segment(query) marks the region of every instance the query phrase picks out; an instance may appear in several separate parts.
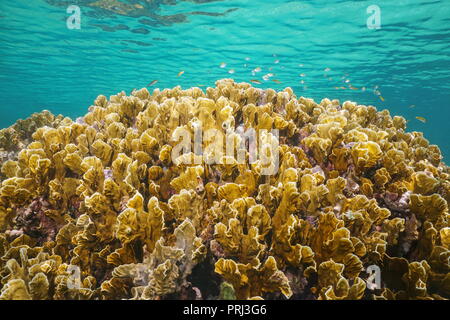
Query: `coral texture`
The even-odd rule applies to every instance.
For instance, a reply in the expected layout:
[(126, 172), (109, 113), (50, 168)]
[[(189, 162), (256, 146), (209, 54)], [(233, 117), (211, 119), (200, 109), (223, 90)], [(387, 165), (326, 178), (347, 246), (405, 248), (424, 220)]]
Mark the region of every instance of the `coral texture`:
[[(0, 164), (7, 160), (16, 160), (18, 152), (29, 144), (32, 140), (32, 135), (39, 127), (47, 126), (56, 128), (61, 124), (69, 125), (72, 121), (68, 118), (65, 118), (61, 115), (55, 116), (50, 112), (46, 110), (33, 114), (29, 117), (23, 120), (21, 119), (11, 126), (0, 130)], [(0, 178), (4, 178), (4, 174), (0, 173)]]
[[(84, 117), (74, 122), (66, 118), (53, 125), (55, 118), (36, 129), (26, 146), (20, 146), (16, 159), (3, 160), (0, 196), (0, 299), (365, 299), (450, 299), (450, 226), (448, 204), (450, 197), (450, 170), (444, 164), (438, 147), (429, 143), (420, 132), (406, 132), (406, 120), (373, 107), (326, 99), (318, 103), (303, 97), (297, 98), (289, 87), (280, 92), (254, 88), (250, 84), (224, 79), (204, 92), (200, 88), (155, 90), (150, 94), (147, 89), (135, 90), (129, 97), (123, 92), (111, 97), (99, 96)], [(228, 158), (216, 136), (203, 136), (200, 153), (194, 150), (172, 160), (173, 149), (182, 130), (192, 133), (192, 141), (200, 122), (204, 129), (228, 130), (233, 141), (242, 141), (242, 129), (279, 130), (279, 169), (272, 175), (262, 175), (264, 168), (272, 165), (273, 154), (268, 154), (269, 164), (261, 160), (249, 162), (251, 146), (244, 150), (232, 144), (235, 152), (244, 151), (244, 163)], [(370, 288), (367, 269), (374, 266), (381, 270), (381, 287)], [(274, 136), (257, 132), (265, 142), (272, 143)], [(211, 159), (223, 160), (217, 165)]]

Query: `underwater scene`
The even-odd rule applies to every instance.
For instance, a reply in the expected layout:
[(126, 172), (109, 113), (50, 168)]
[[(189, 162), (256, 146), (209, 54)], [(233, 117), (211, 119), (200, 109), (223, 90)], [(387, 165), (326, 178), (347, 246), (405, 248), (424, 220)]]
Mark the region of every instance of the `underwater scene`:
[(450, 0), (349, 1), (341, 0), (20, 0), (0, 2), (0, 237), (0, 300), (450, 300), (450, 170), (448, 164), (450, 151)]

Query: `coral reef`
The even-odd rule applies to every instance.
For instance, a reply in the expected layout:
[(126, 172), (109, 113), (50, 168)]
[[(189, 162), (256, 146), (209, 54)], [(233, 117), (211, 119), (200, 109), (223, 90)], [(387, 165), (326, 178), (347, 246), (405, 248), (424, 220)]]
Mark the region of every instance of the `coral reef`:
[[(403, 299), (450, 299), (450, 225), (448, 204), (450, 200), (450, 170), (443, 162), (439, 147), (429, 144), (421, 132), (406, 132), (406, 120), (373, 107), (326, 99), (318, 103), (303, 97), (297, 98), (289, 87), (280, 92), (255, 88), (248, 84), (223, 78), (205, 92), (198, 88), (154, 90), (152, 94), (146, 89), (136, 90), (129, 96), (122, 92), (109, 98), (99, 95), (87, 114), (75, 122), (48, 114), (1, 131), (2, 136), (24, 141), (16, 145), (17, 157), (3, 161), (0, 194), (0, 299)], [(264, 143), (273, 144), (276, 137), (265, 130), (277, 129), (279, 169), (272, 175), (262, 173), (274, 164), (274, 154), (259, 146), (268, 160), (250, 161), (253, 145), (231, 144), (234, 152), (244, 154), (244, 163), (226, 157), (221, 134), (205, 135), (197, 151), (195, 137), (200, 124), (204, 130), (228, 131), (231, 141), (243, 141), (242, 131), (254, 128)], [(193, 133), (187, 144), (195, 147), (177, 158), (173, 157), (182, 131)], [(381, 287), (371, 287), (368, 270), (375, 265), (380, 271)], [(4, 147), (12, 139), (3, 137), (2, 147), (9, 151), (15, 144)]]
[[(65, 118), (61, 115), (55, 116), (50, 112), (46, 110), (33, 114), (29, 117), (23, 120), (19, 119), (16, 123), (9, 127), (0, 130), (0, 164), (8, 160), (16, 160), (18, 152), (26, 147), (32, 140), (32, 134), (39, 128), (45, 126), (56, 128), (60, 125), (70, 125), (72, 121), (68, 118)], [(6, 178), (4, 174), (0, 171), (0, 180)]]

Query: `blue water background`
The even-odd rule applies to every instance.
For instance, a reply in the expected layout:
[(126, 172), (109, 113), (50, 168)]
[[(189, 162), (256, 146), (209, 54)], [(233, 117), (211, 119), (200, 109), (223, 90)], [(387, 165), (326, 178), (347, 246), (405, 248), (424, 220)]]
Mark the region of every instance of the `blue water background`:
[[(184, 88), (195, 86), (212, 86), (217, 79), (234, 78), (237, 82), (257, 79), (263, 83), (256, 87), (281, 89), (290, 86), (298, 96), (312, 97), (318, 101), (325, 97), (354, 101), (390, 111), (392, 115), (403, 115), (408, 121), (408, 130), (423, 131), (431, 143), (439, 145), (448, 162), (450, 147), (450, 1), (393, 0), (351, 1), (327, 0), (320, 1), (246, 0), (210, 1), (206, 0), (177, 1), (173, 0), (152, 1), (82, 0), (65, 1), (53, 0), (16, 0), (0, 2), (0, 127), (5, 127), (37, 111), (45, 109), (75, 118), (84, 114), (98, 94), (109, 95), (144, 87), (153, 80), (159, 80), (155, 87), (164, 88), (180, 85)], [(66, 27), (67, 7), (73, 3), (81, 8), (81, 30), (71, 30)], [(375, 30), (367, 28), (367, 7), (375, 4), (381, 8), (381, 29)], [(268, 82), (261, 79), (267, 72), (275, 74)], [(122, 9), (123, 3), (136, 8), (126, 12)], [(417, 116), (426, 118), (426, 123), (416, 120)], [(263, 71), (251, 74), (259, 66)], [(220, 68), (220, 63), (226, 63), (226, 67)]]

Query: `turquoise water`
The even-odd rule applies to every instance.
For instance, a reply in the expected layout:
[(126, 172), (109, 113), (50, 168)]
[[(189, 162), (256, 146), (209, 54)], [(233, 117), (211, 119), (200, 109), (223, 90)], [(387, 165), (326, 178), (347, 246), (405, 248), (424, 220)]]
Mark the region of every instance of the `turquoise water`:
[[(431, 143), (439, 145), (447, 160), (450, 155), (449, 127), (450, 109), (450, 1), (391, 0), (353, 1), (326, 0), (321, 1), (245, 0), (215, 1), (201, 0), (181, 1), (173, 0), (147, 1), (87, 0), (18, 0), (0, 2), (0, 128), (43, 109), (73, 117), (82, 116), (98, 94), (111, 95), (123, 90), (129, 93), (132, 89), (144, 87), (154, 80), (158, 80), (154, 87), (164, 88), (180, 85), (184, 88), (199, 85), (212, 86), (217, 79), (226, 77), (241, 81), (259, 80), (257, 87), (292, 88), (298, 96), (311, 97), (320, 101), (323, 97), (336, 98), (389, 109), (391, 113), (401, 115), (408, 119), (408, 130), (423, 131)], [(81, 10), (81, 29), (67, 29), (66, 20), (71, 15), (66, 12), (68, 5), (77, 5)], [(369, 29), (367, 8), (374, 4), (380, 7), (381, 29)], [(274, 74), (267, 82), (262, 77), (268, 73)], [(416, 116), (426, 117), (426, 123), (416, 120)], [(261, 71), (252, 73), (258, 67)]]

